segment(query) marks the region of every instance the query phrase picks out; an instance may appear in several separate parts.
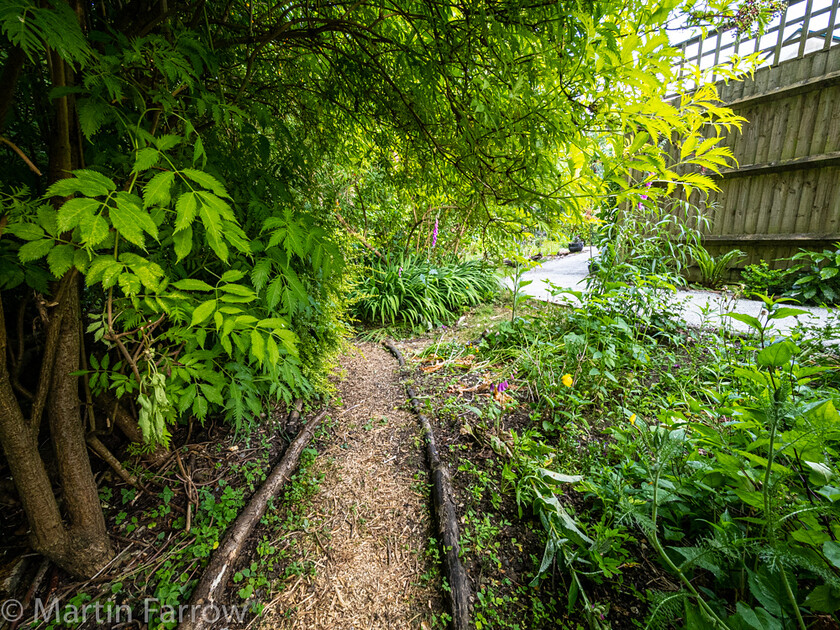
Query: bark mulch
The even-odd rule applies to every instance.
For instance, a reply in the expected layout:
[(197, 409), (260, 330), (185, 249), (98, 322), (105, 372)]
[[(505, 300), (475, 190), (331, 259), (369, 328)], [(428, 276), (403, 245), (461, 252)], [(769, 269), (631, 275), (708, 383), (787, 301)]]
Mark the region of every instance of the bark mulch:
[(426, 467), (423, 459), (422, 442), (416, 417), (405, 406), (405, 390), (399, 380), (398, 362), (378, 344), (360, 343), (351, 347), (341, 359), (343, 377), (337, 388), (341, 404), (332, 410), (331, 435), (312, 467), (312, 474), (326, 473), (318, 494), (313, 498), (308, 519), (313, 523), (314, 536), (302, 535), (290, 560), (311, 561), (318, 567), (314, 576), (302, 576), (274, 599), (257, 624), (260, 629), (307, 629), (432, 628), (434, 618), (444, 610), (440, 579), (427, 554), (432, 529)]

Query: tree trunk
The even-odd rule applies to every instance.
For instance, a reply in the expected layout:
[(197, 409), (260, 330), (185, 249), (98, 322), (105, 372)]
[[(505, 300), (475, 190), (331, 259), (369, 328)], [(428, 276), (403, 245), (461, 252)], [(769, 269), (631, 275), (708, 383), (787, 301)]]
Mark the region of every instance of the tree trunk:
[(3, 130), (7, 116), (13, 102), (15, 89), (19, 76), (24, 64), (25, 56), (22, 50), (17, 46), (13, 46), (10, 50), (0, 78), (0, 117), (0, 133)]
[(38, 450), (37, 427), (33, 429), (27, 424), (13, 392), (6, 363), (6, 331), (2, 304), (0, 300), (0, 441), (31, 528), (31, 543), (34, 548), (50, 558), (58, 557), (67, 544), (67, 537), (49, 478)]
[[(54, 100), (54, 125), (50, 139), (49, 154), (49, 169), (48, 173), (49, 183), (68, 177), (73, 167), (73, 156), (74, 152), (71, 146), (71, 130), (72, 126), (71, 105), (68, 97), (64, 96)], [(71, 70), (56, 51), (50, 51), (49, 56), (50, 71), (53, 89), (72, 85)]]
[(73, 572), (83, 574), (93, 573), (111, 558), (112, 552), (87, 450), (80, 408), (78, 377), (72, 374), (79, 370), (81, 324), (79, 298), (79, 276), (71, 269), (60, 282), (71, 284), (57, 293), (65, 295), (64, 301), (56, 307), (62, 311), (60, 319), (55, 317), (60, 328), (57, 337), (57, 345), (47, 408), (50, 430), (65, 499), (65, 507), (72, 535), (72, 543), (68, 551)]
[[(90, 578), (113, 556), (87, 451), (81, 414), (78, 377), (73, 374), (79, 370), (81, 346), (80, 279), (75, 269), (70, 269), (56, 285), (52, 297), (57, 303), (50, 314), (43, 357), (45, 369), (41, 370), (31, 417), (27, 422), (14, 395), (6, 361), (6, 330), (0, 303), (0, 440), (31, 528), (32, 547), (75, 576)], [(53, 100), (54, 117), (49, 140), (49, 184), (65, 177), (82, 163), (82, 150), (74, 104), (65, 96)], [(60, 509), (38, 450), (41, 416), (45, 402), (49, 429), (62, 487), (64, 515)], [(47, 53), (53, 87), (73, 86), (73, 71), (55, 50)]]
[[(81, 413), (78, 377), (72, 374), (79, 370), (81, 346), (80, 281), (75, 269), (70, 269), (58, 283), (55, 294), (61, 298), (51, 318), (51, 324), (59, 327), (51, 337), (55, 338), (54, 360), (49, 386), (47, 409), (50, 432), (65, 500), (66, 516), (69, 522), (69, 541), (57, 563), (75, 575), (90, 576), (100, 569), (113, 555), (87, 450)], [(75, 109), (69, 96), (65, 96), (54, 100), (54, 127), (50, 143), (49, 181), (53, 182), (68, 176), (73, 169), (80, 166), (82, 149), (78, 136)], [(50, 69), (53, 87), (73, 86), (73, 69), (54, 51), (49, 51)], [(53, 349), (45, 348), (45, 356)]]
[[(32, 547), (72, 574), (87, 578), (95, 574), (111, 557), (112, 553), (85, 444), (78, 394), (78, 378), (70, 374), (79, 369), (79, 325), (78, 276), (71, 271), (61, 282), (72, 282), (74, 286), (65, 288), (63, 302), (57, 309), (63, 309), (62, 317), (56, 311), (51, 321), (61, 327), (57, 340), (55, 369), (50, 383), (48, 406), (49, 425), (62, 483), (69, 526), (65, 527), (47, 472), (38, 450), (39, 422), (27, 422), (14, 395), (5, 359), (0, 361), (0, 441), (30, 525)], [(0, 357), (6, 357), (6, 333), (2, 304), (0, 304)]]

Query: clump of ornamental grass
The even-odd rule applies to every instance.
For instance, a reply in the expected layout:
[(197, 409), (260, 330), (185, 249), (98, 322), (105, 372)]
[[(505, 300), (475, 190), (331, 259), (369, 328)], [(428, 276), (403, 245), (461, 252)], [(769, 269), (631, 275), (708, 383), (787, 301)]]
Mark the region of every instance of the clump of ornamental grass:
[(352, 292), (350, 301), (355, 314), (363, 322), (385, 324), (403, 323), (413, 326), (431, 327), (444, 324), (460, 314), (466, 309), (494, 297), (499, 292), (499, 281), (493, 269), (485, 262), (476, 260), (460, 262), (434, 263), (416, 256), (410, 256), (391, 259), (374, 259), (366, 265), (363, 276)]

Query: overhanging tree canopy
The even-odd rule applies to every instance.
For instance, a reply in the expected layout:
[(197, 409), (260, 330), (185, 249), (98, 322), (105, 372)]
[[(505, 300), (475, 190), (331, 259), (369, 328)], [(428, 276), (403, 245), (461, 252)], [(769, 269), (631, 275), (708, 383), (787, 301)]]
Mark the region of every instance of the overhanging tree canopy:
[[(116, 424), (129, 440), (166, 447), (170, 425), (186, 415), (221, 413), (240, 430), (246, 430), (266, 400), (315, 395), (322, 386), (323, 359), (341, 334), (344, 252), (334, 204), (345, 183), (333, 176), (378, 167), (392, 187), (421, 192), (467, 220), (485, 224), (530, 218), (548, 222), (614, 186), (626, 200), (643, 193), (626, 178), (633, 168), (647, 179), (709, 187), (710, 180), (696, 173), (677, 175), (659, 143), (676, 133), (698, 138), (704, 123), (738, 123), (702, 90), (672, 106), (662, 101), (674, 55), (662, 27), (678, 2), (583, 0), (568, 2), (212, 2), (100, 2), (7, 0), (0, 9), (0, 132), (4, 148), (0, 232), (0, 440), (31, 524), (34, 547), (74, 574), (92, 575), (111, 555), (85, 446)], [(37, 446), (50, 436), (65, 498), (61, 509)], [(727, 159), (724, 151), (696, 143), (683, 159), (714, 168)]]

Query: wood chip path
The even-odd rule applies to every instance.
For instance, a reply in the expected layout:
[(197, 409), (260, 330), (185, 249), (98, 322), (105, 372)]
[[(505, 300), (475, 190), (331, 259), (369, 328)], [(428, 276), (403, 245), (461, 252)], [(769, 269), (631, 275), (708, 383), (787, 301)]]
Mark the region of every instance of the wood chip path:
[(317, 569), (315, 576), (302, 576), (281, 592), (261, 619), (259, 628), (276, 630), (308, 630), (431, 629), (433, 616), (444, 609), (439, 578), (428, 580), (432, 567), (426, 555), (430, 533), (430, 501), (422, 485), (428, 481), (416, 416), (404, 409), (405, 391), (398, 379), (397, 361), (378, 344), (364, 343), (353, 346), (342, 358), (343, 377), (337, 390), (343, 404), (331, 411), (334, 424), (327, 446), (321, 450), (310, 472), (326, 475), (310, 509), (311, 535), (301, 537), (298, 544), (292, 546), (293, 560), (314, 562)]

